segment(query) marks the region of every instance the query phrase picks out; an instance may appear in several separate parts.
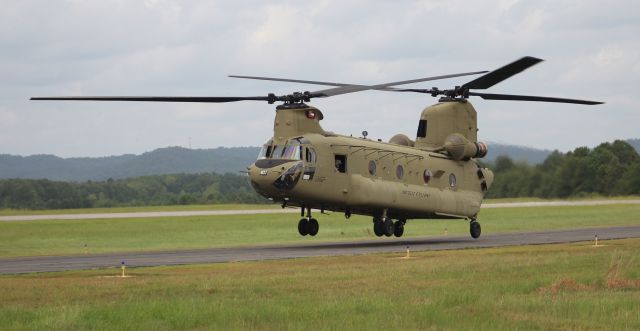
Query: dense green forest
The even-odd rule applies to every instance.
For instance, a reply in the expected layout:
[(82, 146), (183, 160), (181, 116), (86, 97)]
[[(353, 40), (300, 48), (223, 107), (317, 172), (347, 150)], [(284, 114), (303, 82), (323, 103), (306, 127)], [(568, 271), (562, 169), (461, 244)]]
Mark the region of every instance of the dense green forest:
[(221, 175), (214, 173), (200, 174), (159, 175), (117, 180), (77, 182), (59, 182), (47, 180), (16, 179), (0, 180), (0, 208), (27, 209), (51, 209), (159, 205), (196, 204), (229, 203), (265, 203), (269, 201), (260, 196), (253, 190), (245, 176), (230, 174)]
[(495, 180), (487, 194), (488, 198), (520, 197), (561, 198), (574, 197), (597, 196), (640, 195), (640, 157), (636, 151), (628, 142), (617, 140), (612, 143), (604, 143), (593, 149), (581, 147), (565, 154), (556, 151), (549, 155), (543, 163), (533, 166), (523, 162), (515, 162), (507, 156), (499, 157), (493, 162), (486, 165), (494, 171)]

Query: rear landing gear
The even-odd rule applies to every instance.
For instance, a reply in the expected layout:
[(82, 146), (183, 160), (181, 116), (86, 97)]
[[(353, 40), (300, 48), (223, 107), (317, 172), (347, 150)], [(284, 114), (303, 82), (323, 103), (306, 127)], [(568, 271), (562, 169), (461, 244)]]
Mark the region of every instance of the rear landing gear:
[(383, 224), (383, 223), (382, 219), (376, 218), (375, 217), (373, 221), (374, 225), (374, 232), (376, 236), (380, 237), (384, 235)]
[(472, 218), (470, 222), (470, 234), (472, 238), (476, 239), (480, 237), (481, 233), (481, 227), (479, 222), (474, 218)]
[(394, 223), (394, 236), (397, 237), (402, 237), (402, 236), (404, 232), (404, 225), (406, 221), (407, 220), (399, 220)]
[(392, 219), (388, 218), (383, 222), (383, 232), (385, 236), (389, 237), (393, 235), (394, 231), (394, 223)]
[(392, 236), (401, 237), (404, 232), (404, 224), (407, 222), (404, 220), (399, 220), (394, 222), (391, 218), (373, 218), (374, 227), (374, 232), (376, 236), (380, 237), (385, 236), (389, 237)]

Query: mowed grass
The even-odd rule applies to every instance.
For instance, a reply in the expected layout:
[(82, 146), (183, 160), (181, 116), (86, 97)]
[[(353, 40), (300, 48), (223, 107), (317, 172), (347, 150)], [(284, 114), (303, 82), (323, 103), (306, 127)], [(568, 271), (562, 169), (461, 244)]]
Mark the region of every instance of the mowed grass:
[[(346, 221), (342, 214), (335, 213), (330, 215), (315, 214), (320, 223), (320, 233), (315, 237), (301, 237), (297, 232), (298, 214), (231, 215), (215, 216), (80, 220), (60, 220), (0, 222), (0, 257), (44, 255), (84, 254), (86, 246), (89, 254), (113, 252), (167, 250), (282, 243), (302, 243), (364, 239), (387, 240), (397, 240), (397, 238), (378, 238), (373, 234), (371, 218), (356, 215)], [(535, 231), (584, 227), (598, 227), (640, 224), (640, 204), (563, 207), (500, 208), (482, 210), (479, 217), (484, 234), (519, 231)], [(405, 228), (405, 237), (411, 237), (468, 235), (468, 222), (463, 220), (409, 220)]]
[(276, 209), (281, 208), (280, 205), (274, 204), (209, 204), (207, 205), (180, 205), (158, 206), (113, 207), (111, 208), (90, 208), (68, 209), (38, 210), (16, 209), (0, 209), (0, 216), (29, 215), (50, 215), (73, 214), (118, 213), (141, 212), (185, 211), (198, 211), (221, 210), (244, 210), (267, 209)]
[[(280, 204), (207, 204), (205, 205), (179, 205), (157, 206), (144, 206), (122, 207), (100, 208), (59, 209), (43, 210), (13, 209), (0, 209), (0, 216), (29, 215), (46, 215), (79, 214), (112, 213), (139, 212), (185, 211), (231, 210), (280, 209)], [(547, 199), (527, 197), (521, 198), (512, 198), (484, 199), (483, 204), (517, 202), (542, 202), (553, 201), (612, 200), (616, 201), (621, 200), (638, 200), (640, 197), (636, 196), (602, 197), (595, 196), (593, 197), (585, 197), (565, 199)]]
[(0, 276), (0, 326), (8, 330), (146, 330), (196, 329), (235, 330), (573, 330), (640, 330), (640, 238), (602, 242), (605, 246), (596, 247), (583, 243), (413, 253), (410, 260), (387, 254), (232, 263), (191, 266), (129, 269), (130, 278), (110, 277), (120, 272), (116, 269), (10, 276)]

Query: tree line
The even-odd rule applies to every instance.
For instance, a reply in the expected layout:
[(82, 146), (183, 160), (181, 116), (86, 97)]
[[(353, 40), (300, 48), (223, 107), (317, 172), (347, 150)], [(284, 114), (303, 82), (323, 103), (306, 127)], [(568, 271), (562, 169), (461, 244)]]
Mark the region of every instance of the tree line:
[(549, 198), (559, 198), (599, 196), (640, 195), (640, 157), (635, 149), (625, 141), (617, 140), (612, 143), (604, 143), (592, 149), (585, 147), (580, 147), (568, 153), (561, 153), (556, 151), (549, 155), (542, 164), (532, 166), (524, 162), (515, 162), (507, 156), (499, 156), (493, 163), (484, 164), (494, 171), (495, 179), (493, 184), (487, 193), (488, 198), (532, 197)]
[(76, 182), (24, 179), (16, 179), (0, 180), (0, 208), (25, 209), (55, 209), (162, 205), (234, 203), (265, 203), (269, 201), (260, 196), (253, 190), (245, 176), (230, 174), (205, 173), (203, 174), (188, 174), (158, 175), (116, 180)]

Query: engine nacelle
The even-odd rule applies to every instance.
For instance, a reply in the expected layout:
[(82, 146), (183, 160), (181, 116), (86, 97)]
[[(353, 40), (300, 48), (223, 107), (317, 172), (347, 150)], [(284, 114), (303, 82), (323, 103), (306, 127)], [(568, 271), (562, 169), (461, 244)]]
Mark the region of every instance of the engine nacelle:
[(413, 147), (416, 143), (407, 136), (403, 134), (395, 134), (389, 141), (389, 143), (394, 144)]
[(480, 142), (472, 142), (465, 138), (462, 134), (454, 133), (446, 137), (444, 145), (444, 150), (455, 160), (461, 160), (471, 158), (481, 158), (487, 155), (488, 149), (487, 144)]

